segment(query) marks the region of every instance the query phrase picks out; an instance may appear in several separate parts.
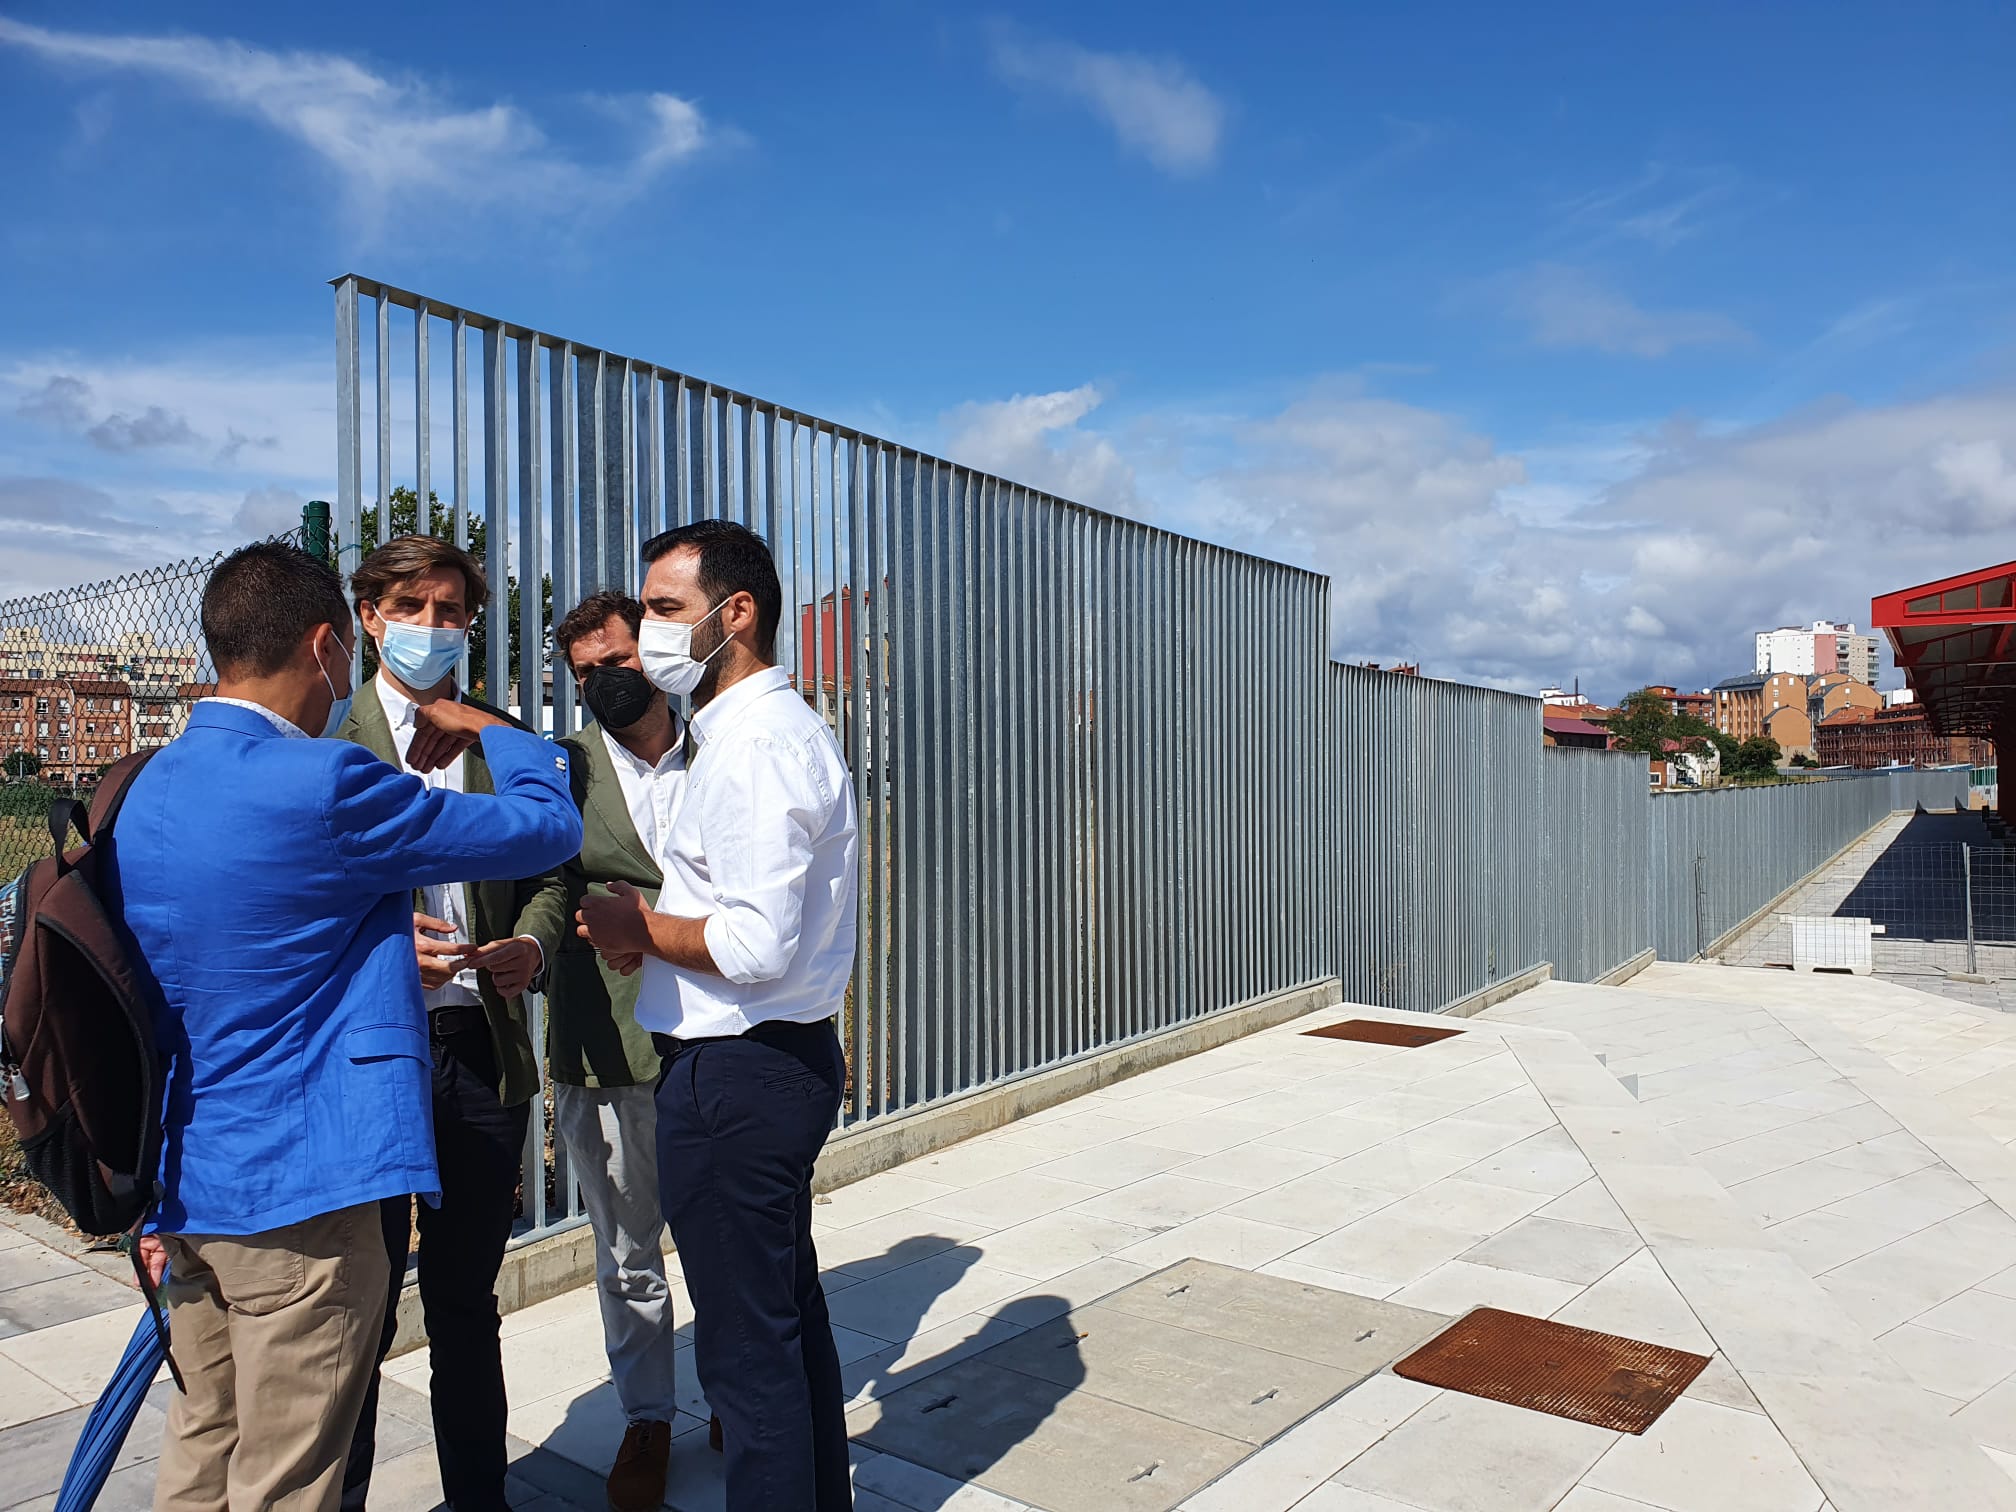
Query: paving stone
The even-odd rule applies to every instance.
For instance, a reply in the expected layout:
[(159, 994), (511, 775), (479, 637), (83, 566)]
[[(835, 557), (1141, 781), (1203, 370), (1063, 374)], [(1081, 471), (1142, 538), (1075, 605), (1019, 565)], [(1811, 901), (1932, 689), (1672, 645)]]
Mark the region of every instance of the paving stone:
[(0, 1339), (50, 1327), (121, 1308), (134, 1306), (139, 1296), (134, 1289), (87, 1269), (0, 1291)]
[(1597, 1282), (1643, 1247), (1635, 1233), (1626, 1233), (1534, 1215), (1521, 1219), (1462, 1255), (1463, 1260), (1584, 1286)]
[(1351, 1462), (1335, 1478), (1339, 1483), (1437, 1512), (1542, 1512), (1553, 1507), (1621, 1436), (1608, 1430), (1459, 1393), (1445, 1393)]
[[(60, 1487), (70, 1459), (91, 1409), (79, 1406), (0, 1431), (0, 1507), (12, 1508), (19, 1503), (55, 1493)], [(143, 1402), (120, 1452), (112, 1462), (114, 1471), (147, 1464), (158, 1455), (166, 1416), (157, 1408)]]

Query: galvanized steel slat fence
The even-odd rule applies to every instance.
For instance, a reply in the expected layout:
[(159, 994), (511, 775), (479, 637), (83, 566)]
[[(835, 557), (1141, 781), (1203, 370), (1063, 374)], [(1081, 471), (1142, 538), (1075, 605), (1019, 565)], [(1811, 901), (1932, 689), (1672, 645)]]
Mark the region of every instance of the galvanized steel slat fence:
[[(853, 770), (862, 823), (859, 950), (842, 1024), (851, 1070), (842, 1124), (861, 1125), (1110, 1047), (1237, 1004), (1337, 975), (1347, 998), (1430, 1012), (1552, 959), (1560, 976), (1592, 979), (1653, 945), (1682, 959), (1695, 954), (1697, 929), (1727, 928), (1899, 804), (1953, 787), (1883, 778), (1759, 792), (1649, 799), (1644, 759), (1543, 749), (1535, 699), (1327, 663), (1328, 579), (1125, 520), (681, 373), (353, 276), (336, 280), (338, 549), (346, 570), (365, 552), (366, 505), (410, 484), (422, 518), (445, 473), (444, 529), (464, 543), (481, 518), (492, 591), (488, 623), (505, 625), (513, 580), (527, 589), (474, 677), (511, 700), (556, 736), (581, 728), (579, 694), (564, 664), (544, 670), (551, 631), (535, 585), (550, 578), (555, 615), (601, 587), (639, 587), (639, 545), (665, 527), (716, 516), (746, 522), (769, 540), (786, 588), (779, 658), (834, 731)], [(526, 1220), (534, 1233), (578, 1219), (577, 1198), (537, 1103), (527, 1151)]]
[[(1328, 579), (1105, 514), (690, 376), (367, 281), (337, 281), (338, 548), (346, 569), (377, 541), (360, 539), (367, 505), (410, 483), (424, 504), (451, 449), (455, 535), (485, 520), (493, 625), (504, 617), (509, 584), (551, 579), (555, 614), (600, 587), (638, 588), (640, 543), (663, 528), (710, 516), (745, 522), (769, 540), (785, 587), (779, 658), (837, 735), (853, 769), (863, 819), (859, 951), (842, 1027), (851, 1067), (843, 1124), (870, 1122), (1328, 976), (1335, 919), (1322, 831)], [(573, 1214), (571, 1182), (557, 1169), (549, 1211), (545, 1182), (527, 1180), (528, 1215), (536, 1228)], [(582, 724), (574, 681), (552, 664), (550, 731), (564, 735)], [(527, 652), (513, 694), (529, 722), (541, 722), (543, 656)], [(538, 592), (522, 592), (515, 635), (523, 648), (549, 646)], [(490, 636), (486, 688), (506, 686), (511, 637)], [(444, 384), (452, 423), (436, 434), (434, 390)], [(374, 440), (375, 487), (365, 496), (365, 438)], [(535, 1116), (527, 1166), (546, 1138)], [(481, 348), (473, 389), (465, 358)]]

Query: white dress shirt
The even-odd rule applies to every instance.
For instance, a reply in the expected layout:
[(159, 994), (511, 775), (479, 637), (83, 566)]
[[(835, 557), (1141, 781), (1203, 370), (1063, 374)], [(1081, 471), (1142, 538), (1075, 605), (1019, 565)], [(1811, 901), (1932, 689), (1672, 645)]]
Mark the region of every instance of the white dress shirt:
[(686, 787), (686, 768), (683, 741), (675, 739), (670, 750), (655, 764), (647, 763), (624, 746), (606, 728), (600, 731), (613, 765), (622, 797), (647, 855), (664, 871), (664, 859), (661, 848)]
[(270, 708), (252, 701), (212, 695), (199, 699), (197, 703), (213, 703), (248, 710), (261, 716), (282, 735), (289, 738), (309, 738), (306, 732)]
[(852, 782), (837, 742), (821, 718), (805, 704), (782, 669), (773, 667), (742, 680), (694, 714), (690, 726), (697, 748), (665, 843), (658, 911), (673, 917), (705, 918), (705, 941), (721, 975), (686, 970), (649, 956), (642, 966), (636, 1018), (648, 1030), (688, 1039), (740, 1034), (765, 1021), (818, 1022), (839, 1012), (854, 962), (858, 892), (857, 816)]
[[(413, 770), (405, 762), (416, 728), (417, 704), (380, 673), (372, 679), (385, 713), (400, 762), (409, 773)], [(424, 911), (453, 925), (450, 939), (468, 944), (470, 912), (464, 883), (429, 885), (421, 889)], [(444, 1007), (481, 1005), (476, 969), (464, 968), (441, 987), (424, 990), (425, 1005), (429, 1011)], [(465, 757), (458, 757), (444, 768), (430, 773), (415, 773), (429, 788), (464, 792), (463, 769)]]

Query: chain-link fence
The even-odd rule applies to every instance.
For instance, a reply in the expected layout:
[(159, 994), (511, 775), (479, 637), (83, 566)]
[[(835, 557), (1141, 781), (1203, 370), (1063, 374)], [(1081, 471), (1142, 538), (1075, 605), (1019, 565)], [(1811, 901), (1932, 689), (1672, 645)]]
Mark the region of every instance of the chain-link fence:
[(1919, 813), (1899, 816), (1871, 833), (1813, 877), (1724, 953), (1730, 964), (1864, 972), (1905, 979), (1984, 978), (1993, 981), (2016, 981), (2016, 845), (1997, 817), (1977, 813)]
[[(46, 813), (53, 797), (90, 790), (108, 767), (131, 752), (165, 744), (183, 731), (194, 703), (214, 690), (215, 671), (201, 642), (200, 604), (210, 573), (227, 553), (222, 551), (71, 588), (0, 601), (0, 878), (9, 878), (49, 849)], [(303, 531), (295, 530), (274, 538), (302, 544)]]

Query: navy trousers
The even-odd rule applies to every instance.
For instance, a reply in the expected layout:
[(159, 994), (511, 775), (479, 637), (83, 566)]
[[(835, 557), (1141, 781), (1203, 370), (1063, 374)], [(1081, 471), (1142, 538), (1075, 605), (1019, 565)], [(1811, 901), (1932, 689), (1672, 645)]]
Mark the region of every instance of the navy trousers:
[[(434, 1043), (433, 1112), (442, 1197), (439, 1206), (418, 1205), (418, 1281), (430, 1352), (430, 1398), (445, 1504), (456, 1512), (502, 1512), (506, 1507), (506, 1399), (495, 1286), (514, 1217), (530, 1105), (504, 1107), (498, 1099), (495, 1057), (487, 1028), (475, 1028)], [(381, 1216), (392, 1277), (379, 1347), (381, 1361), (393, 1342), (414, 1214), (414, 1199), (399, 1196), (382, 1203)], [(341, 1505), (346, 1512), (365, 1508), (373, 1469), (380, 1376), (374, 1370), (350, 1450)]]
[(842, 1377), (811, 1235), (811, 1175), (838, 1108), (844, 1071), (841, 1049), (831, 1024), (766, 1024), (740, 1038), (685, 1043), (665, 1056), (657, 1093), (660, 1190), (693, 1307), (697, 1372), (724, 1430), (727, 1512), (852, 1512)]

